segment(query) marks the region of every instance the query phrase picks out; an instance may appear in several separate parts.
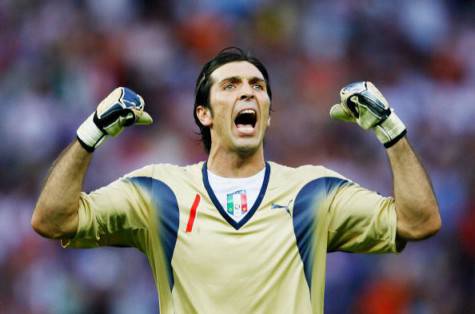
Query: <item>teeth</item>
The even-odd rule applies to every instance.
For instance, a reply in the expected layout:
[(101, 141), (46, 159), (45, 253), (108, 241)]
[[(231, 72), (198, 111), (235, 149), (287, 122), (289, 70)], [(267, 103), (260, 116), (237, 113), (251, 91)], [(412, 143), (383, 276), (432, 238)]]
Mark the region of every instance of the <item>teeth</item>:
[(254, 115), (256, 114), (255, 110), (251, 109), (246, 109), (242, 111), (241, 110), (240, 114), (254, 114)]

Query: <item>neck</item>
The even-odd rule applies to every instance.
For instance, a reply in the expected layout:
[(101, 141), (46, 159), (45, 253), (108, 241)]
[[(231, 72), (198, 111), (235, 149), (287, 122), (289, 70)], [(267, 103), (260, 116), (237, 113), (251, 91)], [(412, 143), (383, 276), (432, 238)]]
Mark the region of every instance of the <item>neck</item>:
[(212, 146), (207, 163), (208, 170), (219, 176), (239, 178), (240, 177), (248, 177), (254, 175), (260, 171), (265, 167), (265, 163), (262, 145), (257, 151), (251, 154), (244, 154), (240, 155), (235, 152), (228, 152), (213, 150)]

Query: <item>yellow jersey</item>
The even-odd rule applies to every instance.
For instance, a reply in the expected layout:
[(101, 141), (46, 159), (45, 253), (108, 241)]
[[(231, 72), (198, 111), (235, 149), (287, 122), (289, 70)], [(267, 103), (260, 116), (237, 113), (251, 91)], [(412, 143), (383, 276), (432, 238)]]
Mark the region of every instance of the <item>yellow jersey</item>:
[(249, 313), (323, 313), (326, 255), (330, 251), (376, 253), (397, 252), (396, 230), (397, 223), (394, 199), (370, 191), (322, 166), (287, 167), (273, 162), (266, 162), (264, 180), (256, 201), (244, 218), (238, 222), (232, 219), (217, 199), (208, 182), (206, 161), (183, 167), (166, 164), (150, 165), (135, 171), (89, 194), (81, 193), (78, 230), (74, 238), (62, 243), (66, 247), (88, 248), (108, 245), (136, 247), (147, 256), (157, 286), (160, 314), (198, 313), (216, 314)]

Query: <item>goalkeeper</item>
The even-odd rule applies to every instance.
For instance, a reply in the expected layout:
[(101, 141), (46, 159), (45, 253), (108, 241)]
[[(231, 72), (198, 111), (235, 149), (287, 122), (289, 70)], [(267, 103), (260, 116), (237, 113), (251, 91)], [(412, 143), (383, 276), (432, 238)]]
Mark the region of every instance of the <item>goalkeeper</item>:
[(205, 161), (183, 167), (166, 164), (152, 164), (128, 174), (107, 185), (89, 193), (81, 192), (84, 178), (95, 151), (109, 138), (117, 135), (133, 124), (151, 125), (152, 119), (144, 110), (144, 101), (138, 94), (126, 88), (117, 88), (99, 104), (96, 111), (79, 126), (76, 139), (60, 156), (54, 164), (36, 205), (32, 219), (33, 228), (44, 237), (61, 239), (63, 247), (90, 248), (105, 246), (134, 246), (147, 256), (156, 283), (161, 313), (323, 313), (326, 258), (327, 252), (382, 253), (400, 252), (408, 241), (421, 240), (436, 233), (441, 225), (438, 207), (429, 178), (406, 138), (406, 127), (373, 84), (369, 82), (358, 82), (345, 86), (340, 92), (340, 102), (330, 109), (330, 117), (354, 123), (373, 132), (386, 149), (393, 175), (394, 196), (382, 196), (323, 166), (311, 165), (291, 168), (265, 159), (263, 141), (271, 120), (270, 113), (272, 94), (268, 72), (260, 60), (235, 47), (222, 51), (204, 66), (196, 81), (193, 117), (201, 132), (202, 140), (209, 157)]

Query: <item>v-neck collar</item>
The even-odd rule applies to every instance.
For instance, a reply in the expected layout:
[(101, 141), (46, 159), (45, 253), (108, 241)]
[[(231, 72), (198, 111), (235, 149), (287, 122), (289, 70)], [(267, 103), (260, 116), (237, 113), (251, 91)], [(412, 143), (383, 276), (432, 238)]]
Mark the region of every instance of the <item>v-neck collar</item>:
[(207, 162), (203, 163), (202, 171), (203, 183), (211, 200), (218, 211), (227, 222), (237, 230), (238, 230), (253, 216), (257, 209), (259, 207), (266, 192), (269, 180), (270, 174), (270, 166), (268, 162), (265, 162), (265, 172), (263, 182), (257, 198), (249, 212), (238, 222), (228, 215), (217, 198), (214, 192), (209, 183), (207, 167)]

